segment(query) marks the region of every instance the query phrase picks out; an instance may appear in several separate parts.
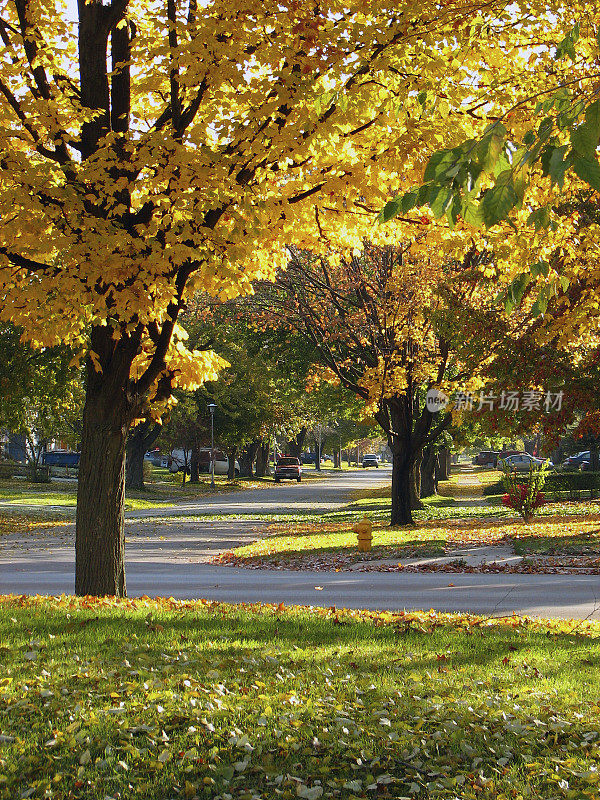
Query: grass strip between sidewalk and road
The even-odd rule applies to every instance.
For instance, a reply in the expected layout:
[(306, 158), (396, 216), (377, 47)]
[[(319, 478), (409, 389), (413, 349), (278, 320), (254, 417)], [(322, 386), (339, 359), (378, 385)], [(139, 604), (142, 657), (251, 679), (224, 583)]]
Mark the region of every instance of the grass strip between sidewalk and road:
[(599, 793), (600, 715), (597, 681), (600, 660), (600, 626), (587, 621), (546, 622), (514, 617), (500, 619), (430, 613), (399, 614), (275, 606), (231, 606), (212, 602), (0, 597), (0, 799), (51, 797), (55, 800), (166, 800), (204, 798), (227, 800), (353, 798), (537, 798), (597, 798)]

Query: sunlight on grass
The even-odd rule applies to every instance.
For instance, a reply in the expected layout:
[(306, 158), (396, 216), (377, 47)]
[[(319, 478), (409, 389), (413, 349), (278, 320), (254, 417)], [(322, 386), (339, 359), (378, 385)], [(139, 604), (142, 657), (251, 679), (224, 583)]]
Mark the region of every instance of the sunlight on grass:
[(396, 561), (413, 557), (452, 554), (452, 550), (503, 544), (512, 546), (517, 554), (584, 554), (600, 552), (600, 515), (582, 515), (565, 520), (563, 516), (545, 517), (527, 525), (513, 517), (508, 519), (469, 519), (464, 517), (423, 522), (415, 527), (389, 528), (382, 524), (375, 525), (373, 531), (372, 550), (368, 553), (358, 553), (356, 534), (350, 530), (345, 522), (277, 525), (263, 538), (215, 558), (215, 562), (243, 566), (272, 566), (310, 569), (318, 562), (320, 568), (327, 564), (331, 569), (347, 567), (360, 562), (388, 559)]
[[(518, 617), (500, 620), (426, 613), (404, 614), (232, 606), (206, 602), (15, 599), (0, 599), (0, 649), (4, 666), (0, 682), (0, 800), (27, 797), (144, 800), (175, 798), (225, 800), (248, 798), (341, 798), (373, 797), (482, 798), (597, 798), (600, 730), (596, 675), (600, 661), (599, 626), (588, 622), (540, 622)], [(559, 781), (572, 794), (560, 794)]]

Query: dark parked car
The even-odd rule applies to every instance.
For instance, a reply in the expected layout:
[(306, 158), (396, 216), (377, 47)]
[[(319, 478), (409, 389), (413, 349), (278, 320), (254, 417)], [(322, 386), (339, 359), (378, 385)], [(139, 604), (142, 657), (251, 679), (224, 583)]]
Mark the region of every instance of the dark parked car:
[(79, 466), (80, 454), (81, 453), (62, 450), (56, 450), (52, 451), (49, 451), (42, 454), (42, 463), (47, 466), (74, 467)]
[(365, 468), (373, 466), (378, 468), (379, 464), (377, 456), (374, 454), (365, 454), (362, 459), (362, 467)]
[(475, 456), (473, 460), (473, 464), (479, 466), (487, 466), (496, 467), (499, 455), (498, 451), (482, 451)]
[(274, 477), (275, 482), (280, 482), (280, 480), (285, 478), (294, 479), (298, 482), (301, 482), (302, 468), (299, 459), (292, 457), (282, 457), (278, 459)]
[(583, 469), (581, 470), (589, 469), (589, 465), (591, 458), (591, 451), (582, 451), (567, 458), (562, 464), (562, 468), (566, 470), (576, 470)]

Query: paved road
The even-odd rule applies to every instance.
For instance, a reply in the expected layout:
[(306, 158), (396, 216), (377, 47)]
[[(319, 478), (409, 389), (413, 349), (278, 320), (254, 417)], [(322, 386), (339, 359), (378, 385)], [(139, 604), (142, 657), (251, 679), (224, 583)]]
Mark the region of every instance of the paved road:
[[(173, 513), (161, 508), (160, 512), (131, 512), (127, 530), (127, 581), (129, 595), (172, 596), (179, 598), (207, 598), (233, 602), (261, 602), (377, 609), (436, 609), (442, 611), (464, 611), (500, 615), (513, 613), (564, 617), (600, 619), (600, 577), (587, 575), (542, 575), (411, 573), (340, 573), (251, 570), (214, 566), (207, 562), (208, 556), (257, 537), (264, 523), (232, 520), (195, 521), (179, 518), (165, 519), (162, 514)], [(0, 593), (32, 593), (56, 594), (73, 592), (73, 525), (41, 535), (11, 536), (0, 538)], [(288, 510), (316, 511), (317, 507), (330, 509), (343, 504), (351, 490), (390, 477), (380, 472), (352, 473), (318, 484), (285, 485), (179, 505), (178, 512), (189, 515), (212, 513), (216, 514), (261, 513)]]
[(315, 479), (315, 472), (310, 472), (310, 479), (299, 484), (291, 481), (254, 490), (243, 490), (190, 501), (183, 501), (174, 506), (162, 506), (156, 509), (127, 512), (127, 519), (171, 516), (175, 513), (179, 515), (230, 514), (243, 514), (314, 513), (334, 510), (350, 499), (351, 493), (355, 490), (385, 485), (391, 481), (391, 469), (386, 467), (376, 469), (351, 471), (343, 473), (331, 473), (322, 480)]
[[(185, 533), (171, 535), (163, 528), (160, 532), (165, 538), (144, 534), (128, 536), (127, 553), (127, 583), (129, 595), (172, 596), (178, 598), (207, 598), (231, 602), (261, 602), (377, 609), (436, 609), (440, 611), (464, 611), (500, 615), (514, 612), (538, 616), (600, 619), (600, 579), (594, 575), (566, 576), (557, 575), (489, 574), (312, 572), (252, 570), (213, 566), (204, 560), (210, 554), (256, 536), (253, 523), (223, 522), (215, 524), (197, 523)], [(15, 547), (2, 550), (0, 557), (0, 593), (37, 593), (54, 595), (73, 592), (73, 542), (70, 534), (62, 543), (54, 543), (46, 549), (41, 541), (28, 551)]]

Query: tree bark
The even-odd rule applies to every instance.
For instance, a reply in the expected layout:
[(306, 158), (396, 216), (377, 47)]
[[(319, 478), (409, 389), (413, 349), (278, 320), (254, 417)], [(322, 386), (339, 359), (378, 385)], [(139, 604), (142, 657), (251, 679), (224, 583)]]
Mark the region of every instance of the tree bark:
[(191, 450), (190, 461), (190, 476), (189, 483), (199, 483), (199, 447), (196, 445), (194, 445)]
[(126, 593), (124, 561), (124, 521), (125, 457), (129, 417), (125, 411), (104, 402), (105, 398), (92, 396), (89, 389), (84, 410), (82, 441), (77, 498), (75, 594), (82, 595), (125, 597)]
[(420, 501), (421, 493), (421, 465), (423, 456), (421, 451), (417, 450), (416, 456), (412, 452), (410, 455), (412, 462), (409, 487), (410, 495), (410, 502), (412, 510), (421, 510), (426, 506)]
[(451, 467), (451, 453), (449, 447), (442, 447), (438, 454), (438, 465), (436, 469), (436, 481), (444, 481), (450, 479)]
[(414, 524), (410, 499), (411, 495), (410, 489), (411, 475), (411, 467), (410, 462), (405, 453), (397, 452), (393, 452), (392, 481), (392, 491), (391, 526), (410, 525)]
[(321, 471), (321, 449), (319, 446), (318, 440), (314, 439), (315, 451), (315, 467), (317, 471)]
[(227, 449), (228, 463), (228, 479), (232, 481), (235, 477), (235, 460), (237, 452), (237, 447), (232, 447)]
[(436, 474), (439, 462), (438, 455), (434, 447), (430, 445), (425, 449), (421, 463), (420, 474), (421, 479), (420, 496), (421, 498), (433, 496), (437, 493), (437, 479)]
[(244, 477), (253, 477), (253, 473), (252, 466), (259, 446), (259, 442), (252, 442), (244, 448), (240, 456), (240, 474)]
[(126, 488), (137, 490), (144, 490), (144, 476), (143, 472), (144, 458), (145, 454), (155, 442), (163, 427), (151, 420), (144, 420), (131, 431), (128, 437), (126, 455)]
[(256, 477), (264, 477), (268, 472), (268, 460), (270, 449), (270, 442), (261, 442), (257, 450), (256, 459), (256, 466), (255, 473)]

